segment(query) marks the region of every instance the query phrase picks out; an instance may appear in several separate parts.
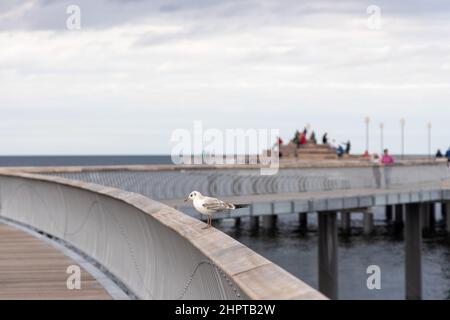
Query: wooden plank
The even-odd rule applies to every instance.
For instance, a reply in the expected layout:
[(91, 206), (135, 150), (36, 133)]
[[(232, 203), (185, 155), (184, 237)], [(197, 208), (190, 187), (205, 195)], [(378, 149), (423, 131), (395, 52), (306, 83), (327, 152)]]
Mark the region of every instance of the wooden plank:
[(69, 276), (66, 272), (68, 266), (77, 264), (68, 257), (49, 244), (32, 236), (24, 232), (0, 223), (0, 299), (37, 299), (41, 300), (64, 299), (112, 299), (106, 291), (94, 278), (81, 267), (81, 290), (69, 290), (66, 283)]

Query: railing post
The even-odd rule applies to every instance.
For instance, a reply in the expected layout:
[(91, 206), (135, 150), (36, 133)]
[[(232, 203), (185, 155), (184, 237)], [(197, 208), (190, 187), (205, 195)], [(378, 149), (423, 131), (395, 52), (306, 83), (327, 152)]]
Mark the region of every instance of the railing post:
[(422, 265), (421, 261), (422, 241), (421, 215), (424, 211), (427, 205), (425, 204), (415, 204), (406, 204), (405, 239), (405, 287), (406, 299), (411, 300), (420, 300), (422, 297)]
[(336, 222), (337, 212), (318, 212), (318, 226), (319, 238), (318, 249), (319, 289), (326, 296), (331, 299), (338, 299), (338, 256), (337, 252), (338, 248), (337, 243), (338, 242), (337, 235), (337, 226)]

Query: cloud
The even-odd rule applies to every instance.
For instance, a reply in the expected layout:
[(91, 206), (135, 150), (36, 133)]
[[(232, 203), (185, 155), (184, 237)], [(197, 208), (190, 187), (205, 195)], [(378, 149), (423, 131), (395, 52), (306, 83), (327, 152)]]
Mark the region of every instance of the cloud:
[[(0, 142), (2, 153), (59, 152), (142, 153), (165, 153), (170, 151), (169, 141), (171, 130), (182, 127), (190, 128), (194, 120), (201, 119), (211, 127), (223, 128), (227, 126), (281, 128), (285, 139), (290, 138), (291, 132), (310, 121), (319, 132), (326, 130), (341, 140), (353, 139), (356, 150), (364, 149), (364, 130), (361, 119), (367, 115), (387, 123), (386, 133), (395, 136), (398, 119), (408, 115), (409, 133), (415, 139), (409, 147), (412, 153), (426, 151), (423, 126), (432, 120), (442, 135), (435, 144), (446, 144), (445, 135), (450, 133), (444, 115), (448, 115), (450, 47), (447, 40), (450, 23), (450, 4), (446, 1), (428, 1), (425, 5), (418, 1), (376, 1), (381, 9), (383, 24), (380, 30), (368, 30), (366, 9), (370, 1), (320, 1), (274, 0), (207, 1), (201, 0), (170, 1), (78, 0), (82, 14), (82, 28), (78, 31), (67, 30), (65, 8), (74, 1), (17, 1), (0, 2), (0, 110), (2, 114), (0, 123), (14, 138), (15, 143)], [(111, 143), (108, 134), (113, 134), (115, 143)], [(141, 142), (129, 144), (128, 139)], [(399, 144), (393, 144), (394, 153)]]

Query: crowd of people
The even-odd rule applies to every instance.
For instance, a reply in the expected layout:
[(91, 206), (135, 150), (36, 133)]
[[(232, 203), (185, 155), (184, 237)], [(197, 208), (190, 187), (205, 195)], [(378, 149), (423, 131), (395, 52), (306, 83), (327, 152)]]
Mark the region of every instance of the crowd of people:
[(446, 158), (450, 165), (450, 147), (449, 147), (445, 154), (445, 156), (439, 148), (436, 154), (436, 158), (439, 159)]
[[(324, 133), (322, 137), (322, 145), (328, 145), (335, 151), (339, 158), (350, 154), (352, 145), (350, 140), (337, 145), (335, 138), (330, 141), (328, 133)], [(316, 134), (313, 130), (309, 135), (308, 139), (308, 129), (304, 127), (304, 130), (300, 132), (299, 130), (296, 131), (294, 137), (291, 141), (293, 143), (298, 147), (308, 144), (318, 144)], [(395, 158), (390, 154), (388, 149), (384, 149), (383, 153), (381, 156), (376, 153), (372, 155), (366, 150), (364, 154), (363, 153), (363, 158), (370, 159), (373, 163), (377, 163), (385, 165), (395, 164)], [(446, 158), (450, 166), (450, 146), (445, 154), (439, 149), (436, 154), (436, 159), (441, 159)], [(278, 144), (282, 145), (284, 141), (280, 138), (278, 138)]]
[[(308, 139), (308, 129), (304, 127), (304, 130), (300, 132), (299, 130), (296, 131), (294, 137), (291, 141), (293, 143), (298, 147), (300, 147), (309, 143), (312, 144), (318, 144), (316, 134), (313, 130), (311, 132)], [(328, 133), (325, 133), (322, 137), (322, 144), (328, 145), (335, 150), (338, 157), (342, 157), (346, 154), (350, 154), (351, 150), (351, 142), (349, 141), (338, 144), (337, 145), (336, 140), (329, 141)], [(281, 145), (283, 142), (280, 137), (278, 143)]]

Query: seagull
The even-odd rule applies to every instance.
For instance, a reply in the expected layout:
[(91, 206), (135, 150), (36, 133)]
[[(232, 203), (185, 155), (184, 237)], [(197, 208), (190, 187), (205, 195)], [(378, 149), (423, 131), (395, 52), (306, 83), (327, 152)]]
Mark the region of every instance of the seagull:
[(205, 196), (200, 193), (201, 192), (196, 191), (192, 191), (189, 195), (185, 200), (185, 202), (192, 201), (195, 209), (202, 214), (208, 216), (207, 222), (207, 226), (201, 229), (206, 229), (212, 227), (212, 215), (218, 212), (226, 210), (233, 210), (248, 207), (248, 204), (236, 204), (225, 202), (219, 199)]

